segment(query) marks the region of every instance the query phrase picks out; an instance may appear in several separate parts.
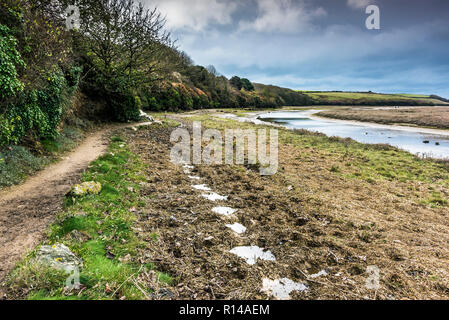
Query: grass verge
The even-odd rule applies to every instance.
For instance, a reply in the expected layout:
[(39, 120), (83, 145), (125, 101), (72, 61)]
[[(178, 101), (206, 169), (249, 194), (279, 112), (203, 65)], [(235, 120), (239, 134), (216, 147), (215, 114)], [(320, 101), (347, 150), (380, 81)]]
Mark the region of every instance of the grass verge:
[(41, 141), (38, 146), (39, 152), (33, 151), (29, 148), (25, 146), (9, 146), (0, 151), (0, 188), (7, 187), (19, 184), (25, 180), (29, 176), (40, 170), (53, 161), (55, 161), (60, 155), (73, 149), (81, 141), (84, 136), (83, 131), (75, 127), (65, 126), (61, 133), (56, 139), (46, 140)]
[(154, 271), (151, 263), (141, 264), (136, 257), (138, 250), (145, 247), (144, 242), (136, 235), (135, 222), (140, 208), (146, 204), (139, 199), (140, 184), (145, 181), (144, 166), (138, 156), (130, 152), (125, 141), (117, 135), (111, 139), (109, 152), (92, 163), (82, 177), (82, 181), (96, 181), (102, 183), (102, 192), (98, 195), (90, 195), (83, 198), (66, 198), (66, 207), (49, 230), (46, 244), (52, 245), (58, 243), (64, 244), (83, 260), (84, 265), (80, 274), (81, 290), (68, 291), (64, 284), (68, 275), (35, 263), (33, 259), (37, 249), (33, 252), (10, 274), (7, 284), (12, 296), (24, 299), (105, 299), (150, 299), (153, 292), (140, 282), (139, 277), (153, 273), (159, 283), (170, 285), (173, 280), (170, 275)]
[(415, 106), (420, 105), (423, 106), (444, 105), (448, 104), (444, 101), (436, 98), (436, 96), (407, 94), (386, 94), (367, 92), (324, 92), (300, 91), (314, 100), (316, 104), (337, 105), (375, 105), (379, 106), (384, 105), (388, 106), (392, 105)]

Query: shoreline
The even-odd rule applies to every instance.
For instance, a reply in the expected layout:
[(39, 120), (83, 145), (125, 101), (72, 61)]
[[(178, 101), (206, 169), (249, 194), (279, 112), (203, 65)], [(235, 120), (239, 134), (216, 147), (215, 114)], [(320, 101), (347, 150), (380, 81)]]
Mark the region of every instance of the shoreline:
[[(440, 129), (434, 128), (416, 127), (399, 125), (394, 125), (382, 124), (374, 122), (368, 122), (353, 120), (345, 120), (333, 118), (323, 117), (314, 115), (321, 112), (325, 110), (308, 110), (311, 111), (308, 117), (313, 120), (329, 121), (330, 122), (339, 123), (357, 126), (366, 126), (372, 128), (403, 131), (416, 133), (431, 134), (446, 136), (449, 136), (449, 130)], [(266, 124), (269, 124), (269, 122), (261, 120), (258, 118), (261, 114), (265, 114), (268, 112), (257, 112), (251, 117), (245, 118), (250, 121), (259, 120)], [(306, 110), (281, 110), (279, 111), (275, 111), (270, 113), (288, 112), (303, 111), (308, 111)], [(234, 116), (237, 118), (243, 118), (245, 117), (240, 117)], [(286, 127), (281, 125), (280, 125), (282, 127)]]
[(366, 126), (372, 128), (384, 129), (404, 131), (408, 132), (428, 134), (432, 134), (445, 136), (449, 136), (449, 130), (439, 129), (420, 127), (415, 127), (399, 125), (390, 125), (382, 124), (374, 122), (366, 122), (354, 120), (344, 120), (332, 118), (318, 116), (314, 115), (315, 116), (310, 116), (311, 119), (324, 121), (323, 120), (332, 122), (358, 126)]

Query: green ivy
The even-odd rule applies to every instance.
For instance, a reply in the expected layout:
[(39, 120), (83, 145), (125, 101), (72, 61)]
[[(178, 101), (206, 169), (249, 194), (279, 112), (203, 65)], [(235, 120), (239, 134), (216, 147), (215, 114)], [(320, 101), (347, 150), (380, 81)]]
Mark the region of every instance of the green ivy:
[[(4, 115), (0, 115), (0, 146), (1, 146), (13, 143), (17, 143), (18, 141), (17, 137), (14, 135), (14, 131), (15, 127), (14, 124), (14, 119), (12, 120), (7, 119)], [(20, 118), (15, 119), (15, 120), (20, 121)]]
[(64, 97), (70, 95), (76, 87), (78, 80), (71, 82), (73, 86), (69, 86), (68, 82), (62, 72), (57, 72), (47, 77), (47, 85), (44, 89), (34, 90), (21, 93), (16, 102), (9, 106), (8, 111), (5, 115), (0, 116), (0, 147), (5, 145), (18, 143), (25, 135), (30, 134), (34, 135), (37, 139), (54, 139), (58, 137), (59, 133), (59, 128), (63, 111)]
[(17, 67), (25, 68), (25, 64), (21, 57), (21, 56), (17, 49), (17, 40), (12, 36), (9, 28), (1, 24), (0, 25), (0, 100), (14, 95), (24, 89), (24, 85), (18, 78), (18, 74)]

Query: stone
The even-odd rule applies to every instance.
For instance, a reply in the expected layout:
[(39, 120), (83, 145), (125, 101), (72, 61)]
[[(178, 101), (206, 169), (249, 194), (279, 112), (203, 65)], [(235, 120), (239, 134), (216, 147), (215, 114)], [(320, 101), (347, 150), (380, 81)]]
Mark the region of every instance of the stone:
[(56, 269), (65, 271), (70, 273), (77, 268), (81, 268), (83, 264), (82, 260), (75, 255), (68, 247), (62, 244), (56, 244), (52, 246), (45, 245), (41, 247), (38, 251), (36, 255), (36, 261)]
[(102, 187), (100, 183), (92, 181), (88, 182), (86, 182), (73, 186), (70, 192), (71, 196), (84, 196), (90, 194), (96, 195), (100, 193), (102, 189)]

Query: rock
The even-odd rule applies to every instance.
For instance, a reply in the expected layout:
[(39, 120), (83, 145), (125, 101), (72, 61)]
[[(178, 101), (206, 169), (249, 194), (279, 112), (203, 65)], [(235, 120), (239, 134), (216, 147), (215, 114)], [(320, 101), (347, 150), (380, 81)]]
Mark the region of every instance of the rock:
[(102, 187), (100, 183), (92, 181), (88, 182), (86, 182), (73, 186), (69, 194), (73, 196), (84, 196), (90, 194), (96, 195), (100, 193), (102, 189)]
[(39, 250), (36, 255), (36, 260), (39, 262), (49, 266), (56, 269), (65, 271), (69, 273), (75, 269), (82, 267), (82, 260), (75, 255), (69, 248), (62, 244), (56, 244), (52, 246), (42, 246)]

